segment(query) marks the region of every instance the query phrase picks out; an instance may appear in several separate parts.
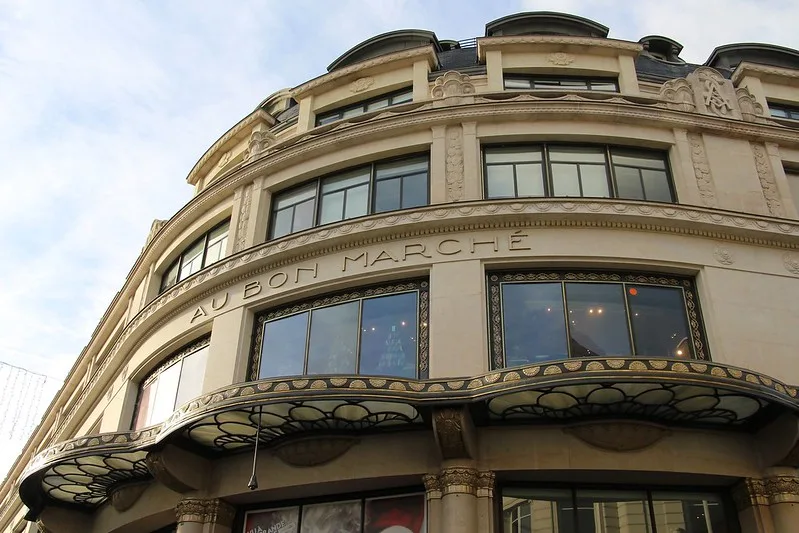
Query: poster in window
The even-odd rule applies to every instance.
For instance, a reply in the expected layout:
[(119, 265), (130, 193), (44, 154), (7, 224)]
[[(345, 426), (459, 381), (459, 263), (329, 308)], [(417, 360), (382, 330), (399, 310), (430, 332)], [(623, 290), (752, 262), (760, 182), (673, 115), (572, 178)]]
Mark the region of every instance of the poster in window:
[(356, 500), (351, 502), (340, 502), (303, 506), (301, 533), (361, 533), (361, 502)]
[(373, 499), (366, 501), (365, 514), (365, 524), (364, 533), (424, 533), (426, 528), (425, 515), (425, 500), (423, 494), (398, 497)]
[(299, 507), (286, 508), (252, 512), (247, 513), (245, 520), (245, 524), (244, 533), (298, 533)]

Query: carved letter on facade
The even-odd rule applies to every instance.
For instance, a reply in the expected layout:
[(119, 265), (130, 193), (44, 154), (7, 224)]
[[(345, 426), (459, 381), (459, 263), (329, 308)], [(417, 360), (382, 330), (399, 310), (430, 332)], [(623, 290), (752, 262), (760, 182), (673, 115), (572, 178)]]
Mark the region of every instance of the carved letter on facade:
[(720, 117), (740, 119), (740, 112), (738, 108), (738, 101), (731, 81), (727, 80), (717, 71), (709, 67), (699, 67), (685, 78), (691, 86), (694, 94), (697, 111), (706, 114), (712, 114)]
[(446, 163), (446, 179), (448, 200), (454, 202), (462, 200), (463, 196), (464, 180), (463, 130), (461, 126), (456, 126), (448, 129), (447, 134)]

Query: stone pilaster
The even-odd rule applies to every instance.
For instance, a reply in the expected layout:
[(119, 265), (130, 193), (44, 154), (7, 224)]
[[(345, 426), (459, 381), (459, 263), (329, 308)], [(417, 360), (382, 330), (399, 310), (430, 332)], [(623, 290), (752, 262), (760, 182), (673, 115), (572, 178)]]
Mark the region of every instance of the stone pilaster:
[(477, 479), (477, 513), (478, 527), (479, 531), (487, 533), (494, 533), (494, 493), (496, 477), (493, 471), (479, 471)]
[(789, 533), (795, 531), (796, 526), (799, 522), (799, 478), (796, 474), (796, 470), (791, 468), (775, 468), (766, 472), (766, 477), (759, 479), (747, 479), (742, 481), (733, 489), (732, 494), (739, 514), (739, 518), (743, 531), (750, 531), (760, 533)]
[(221, 499), (198, 499), (188, 498), (180, 501), (176, 507), (177, 533), (231, 533), (236, 509)]
[(432, 532), (441, 531), (442, 523), (442, 488), (438, 474), (429, 474), (422, 477), (426, 490), (428, 531)]
[(495, 479), (493, 472), (480, 471), (468, 466), (452, 466), (444, 468), (437, 474), (430, 474), (423, 477), (428, 503), (428, 530), (445, 533), (471, 533), (484, 532), (493, 533), (493, 494)]

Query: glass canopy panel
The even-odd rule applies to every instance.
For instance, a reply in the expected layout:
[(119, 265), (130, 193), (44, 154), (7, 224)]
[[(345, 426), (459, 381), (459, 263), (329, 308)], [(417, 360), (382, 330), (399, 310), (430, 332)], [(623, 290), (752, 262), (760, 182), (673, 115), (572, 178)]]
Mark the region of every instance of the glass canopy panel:
[(306, 344), (309, 312), (304, 312), (270, 321), (264, 324), (262, 348), (260, 362), (259, 379), (282, 376), (300, 375), (304, 373)]
[(567, 358), (568, 354), (566, 342), (567, 336), (564, 315), (562, 288), (561, 283), (507, 283), (502, 285), (502, 312), (504, 327), (505, 364), (509, 367)]
[(361, 329), (360, 360), (359, 374), (393, 376), (411, 378), (417, 377), (417, 367), (418, 324), (417, 319), (418, 297), (416, 292), (365, 299), (363, 302)]
[(565, 283), (565, 289), (568, 313), (567, 312), (570, 343), (571, 356), (618, 356), (631, 355), (630, 337), (624, 300), (623, 285), (606, 283)]
[(679, 288), (663, 287), (630, 284), (626, 286), (628, 303), (630, 310), (630, 321), (632, 326), (636, 355), (652, 357), (669, 357), (692, 358), (692, 344), (686, 315), (683, 291)]
[(312, 310), (311, 314), (307, 374), (352, 374), (356, 372), (359, 320), (359, 300), (346, 303)]

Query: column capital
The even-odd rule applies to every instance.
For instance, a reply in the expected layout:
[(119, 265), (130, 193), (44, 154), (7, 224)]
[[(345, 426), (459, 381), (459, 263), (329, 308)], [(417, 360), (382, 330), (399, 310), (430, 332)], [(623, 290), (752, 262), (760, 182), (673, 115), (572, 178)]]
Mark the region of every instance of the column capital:
[(479, 471), (477, 478), (477, 496), (480, 498), (493, 498), (496, 478), (494, 471)]
[(182, 523), (191, 522), (205, 524), (216, 524), (228, 527), (231, 527), (235, 516), (235, 508), (223, 500), (217, 499), (195, 499), (190, 498), (179, 501), (175, 509), (177, 522)]
[(427, 500), (441, 499), (442, 495), (442, 488), (440, 479), (437, 474), (426, 474), (422, 478), (426, 491)]
[(739, 511), (755, 506), (766, 506), (784, 503), (799, 503), (799, 477), (787, 475), (777, 475), (761, 479), (747, 478), (734, 487), (732, 491), (732, 496)]
[(764, 479), (764, 486), (766, 495), (770, 504), (789, 503), (799, 503), (799, 478), (792, 476), (788, 476), (781, 475)]
[(746, 478), (732, 488), (732, 497), (739, 512), (754, 506), (764, 505), (768, 506), (768, 498), (765, 489), (765, 485), (763, 479)]

